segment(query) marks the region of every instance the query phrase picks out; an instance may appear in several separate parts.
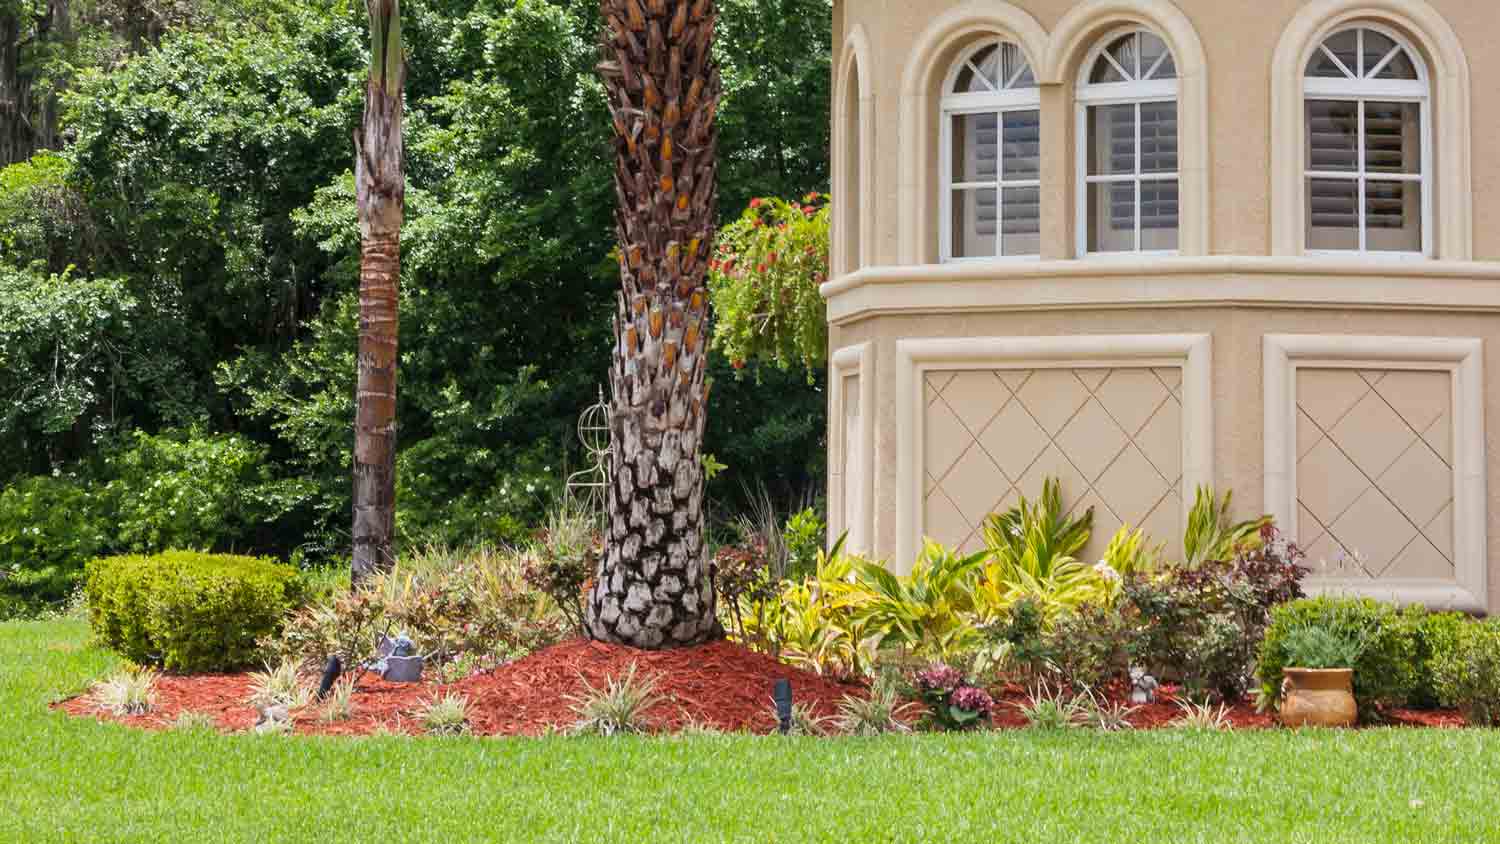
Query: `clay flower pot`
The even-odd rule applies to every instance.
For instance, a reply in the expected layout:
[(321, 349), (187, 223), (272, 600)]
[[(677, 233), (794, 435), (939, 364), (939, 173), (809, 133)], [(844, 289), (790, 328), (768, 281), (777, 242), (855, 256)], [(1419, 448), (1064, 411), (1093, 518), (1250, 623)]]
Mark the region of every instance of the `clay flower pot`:
[(1335, 727), (1352, 726), (1356, 720), (1357, 708), (1352, 688), (1353, 670), (1349, 668), (1317, 669), (1288, 667), (1283, 670), (1283, 702), (1280, 709), (1280, 718), (1283, 724), (1290, 727), (1312, 726)]

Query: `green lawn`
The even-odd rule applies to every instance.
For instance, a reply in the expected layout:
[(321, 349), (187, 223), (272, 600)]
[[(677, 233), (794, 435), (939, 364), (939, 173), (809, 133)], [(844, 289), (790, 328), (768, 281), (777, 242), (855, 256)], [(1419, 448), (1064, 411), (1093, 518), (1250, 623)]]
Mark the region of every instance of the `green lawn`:
[(109, 670), (113, 657), (85, 646), (86, 628), (74, 622), (0, 623), (0, 842), (465, 841), (874, 842), (878, 841), (1029, 842), (1443, 842), (1500, 841), (1500, 732), (1388, 730), (1316, 733), (1187, 734), (1173, 731), (1111, 735), (1080, 731), (1056, 736), (1030, 733), (821, 740), (735, 736), (682, 739), (336, 739), (178, 733), (149, 734), (50, 713), (45, 704)]

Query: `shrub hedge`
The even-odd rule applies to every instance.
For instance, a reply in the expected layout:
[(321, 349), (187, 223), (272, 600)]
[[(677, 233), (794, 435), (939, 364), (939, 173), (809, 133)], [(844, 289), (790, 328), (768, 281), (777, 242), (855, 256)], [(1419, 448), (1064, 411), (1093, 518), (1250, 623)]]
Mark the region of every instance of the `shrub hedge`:
[(300, 603), (302, 583), (295, 568), (266, 559), (175, 550), (149, 556), (131, 555), (100, 558), (87, 564), (85, 586), (93, 634), (103, 643), (135, 662), (158, 664), (170, 670), (194, 672), (230, 670), (248, 665), (255, 659), (257, 638), (276, 634), (288, 612)]
[(1433, 686), (1442, 703), (1461, 708), (1472, 725), (1500, 726), (1500, 618), (1491, 618), (1481, 623), (1469, 623), (1455, 629), (1454, 647), (1435, 657), (1433, 667)]
[(1474, 623), (1470, 617), (1460, 612), (1429, 612), (1421, 606), (1412, 606), (1403, 612), (1403, 619), (1410, 627), (1414, 640), (1414, 677), (1408, 700), (1409, 705), (1421, 708), (1432, 708), (1441, 704), (1441, 697), (1436, 687), (1436, 667), (1454, 650), (1463, 631)]
[(1412, 625), (1406, 622), (1394, 605), (1367, 598), (1321, 596), (1288, 602), (1275, 608), (1260, 648), (1256, 672), (1263, 696), (1279, 705), (1281, 698), (1282, 669), (1288, 666), (1285, 639), (1290, 630), (1306, 626), (1319, 627), (1363, 643), (1363, 650), (1354, 669), (1354, 690), (1363, 720), (1370, 720), (1379, 705), (1403, 704), (1417, 683), (1417, 647)]

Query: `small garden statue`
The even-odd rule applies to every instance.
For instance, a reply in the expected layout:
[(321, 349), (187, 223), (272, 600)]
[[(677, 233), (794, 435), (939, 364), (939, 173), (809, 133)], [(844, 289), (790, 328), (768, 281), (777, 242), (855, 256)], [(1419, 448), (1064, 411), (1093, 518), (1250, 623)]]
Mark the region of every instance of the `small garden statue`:
[(1135, 705), (1143, 705), (1155, 701), (1156, 691), (1159, 684), (1154, 677), (1146, 673), (1146, 669), (1139, 667), (1130, 667), (1129, 672), (1132, 685), (1132, 690), (1130, 698), (1131, 703)]

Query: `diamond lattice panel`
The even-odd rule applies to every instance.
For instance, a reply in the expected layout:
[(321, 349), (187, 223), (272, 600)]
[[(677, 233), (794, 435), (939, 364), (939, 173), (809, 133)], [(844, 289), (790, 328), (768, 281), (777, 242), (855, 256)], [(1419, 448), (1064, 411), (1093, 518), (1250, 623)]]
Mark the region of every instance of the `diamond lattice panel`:
[(1181, 533), (1181, 368), (1130, 368), (928, 371), (925, 382), (924, 465), (924, 534), (946, 545), (970, 551), (982, 548), (982, 519), (1015, 504), (1020, 495), (1039, 497), (1045, 478), (1058, 477), (1069, 512), (1095, 506), (1095, 527), (1091, 543), (1081, 557), (1096, 560), (1120, 523), (1139, 525), (1174, 551)]
[(1453, 478), (1451, 447), (1451, 375), (1444, 371), (1379, 370), (1300, 368), (1297, 377), (1297, 486), (1299, 538), (1316, 573), (1330, 578), (1453, 578)]

